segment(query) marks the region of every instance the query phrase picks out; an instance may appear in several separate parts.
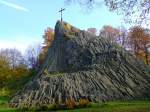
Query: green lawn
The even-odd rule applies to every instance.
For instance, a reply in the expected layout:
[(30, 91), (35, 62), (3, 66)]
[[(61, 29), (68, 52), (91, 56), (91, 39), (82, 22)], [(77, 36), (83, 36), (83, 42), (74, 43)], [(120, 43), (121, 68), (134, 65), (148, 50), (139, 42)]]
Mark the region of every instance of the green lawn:
[[(59, 110), (56, 112), (150, 112), (150, 101), (113, 101), (115, 102), (99, 103), (95, 104), (91, 104), (91, 107), (78, 109), (70, 110)], [(19, 112), (19, 110), (10, 108), (9, 109), (8, 104), (9, 98), (7, 97), (0, 97), (0, 112)]]
[(9, 97), (5, 96), (0, 96), (0, 112), (16, 112), (16, 109), (9, 108), (8, 105)]
[(91, 107), (87, 108), (73, 110), (59, 111), (57, 112), (150, 112), (150, 101), (127, 101), (123, 102), (119, 101), (121, 102), (109, 102), (102, 104), (93, 104)]

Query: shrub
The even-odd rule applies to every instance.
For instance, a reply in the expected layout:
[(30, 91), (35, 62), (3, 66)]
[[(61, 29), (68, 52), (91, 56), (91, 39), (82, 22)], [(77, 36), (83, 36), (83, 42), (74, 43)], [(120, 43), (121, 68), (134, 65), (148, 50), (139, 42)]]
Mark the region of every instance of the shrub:
[(0, 91), (0, 96), (9, 96), (10, 95), (10, 91), (6, 88), (1, 88)]
[(23, 108), (18, 108), (18, 110), (21, 110), (23, 112), (31, 110), (32, 109), (30, 109), (26, 107), (21, 107)]
[(49, 106), (44, 105), (40, 106), (38, 109), (37, 107), (35, 111), (48, 111), (49, 110), (48, 107)]
[(58, 109), (58, 105), (56, 104), (50, 104), (48, 105), (47, 106), (48, 110), (57, 110)]
[(78, 106), (81, 107), (85, 107), (89, 106), (90, 103), (88, 99), (80, 99), (79, 102)]
[(67, 109), (72, 109), (76, 107), (77, 105), (74, 99), (68, 99), (67, 101), (66, 99), (65, 105)]
[(65, 110), (77, 108), (89, 107), (90, 105), (90, 103), (88, 99), (80, 99), (79, 102), (77, 102), (73, 99), (68, 99), (63, 103), (57, 103), (45, 105), (39, 106), (33, 106), (29, 108), (23, 108), (20, 110), (25, 111), (43, 111), (58, 110)]
[(72, 27), (70, 24), (67, 23), (64, 25), (65, 29), (70, 31)]

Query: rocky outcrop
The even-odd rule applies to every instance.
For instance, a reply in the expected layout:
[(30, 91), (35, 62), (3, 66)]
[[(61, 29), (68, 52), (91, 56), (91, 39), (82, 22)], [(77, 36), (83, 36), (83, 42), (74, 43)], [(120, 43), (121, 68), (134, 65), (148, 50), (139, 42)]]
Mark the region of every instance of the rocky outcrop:
[(72, 26), (67, 23), (58, 21), (55, 28), (55, 37), (52, 45), (49, 49), (45, 62), (38, 74), (32, 80), (27, 83), (23, 89), (14, 96), (10, 102), (10, 106), (15, 107), (21, 107), (40, 106), (45, 104), (62, 103), (69, 99), (73, 99), (76, 101), (83, 98), (93, 102), (107, 101), (112, 100), (118, 100), (137, 99), (150, 98), (150, 78), (148, 74), (144, 70), (145, 65), (133, 56), (118, 45), (107, 40), (101, 37), (97, 37), (85, 31), (80, 30)]

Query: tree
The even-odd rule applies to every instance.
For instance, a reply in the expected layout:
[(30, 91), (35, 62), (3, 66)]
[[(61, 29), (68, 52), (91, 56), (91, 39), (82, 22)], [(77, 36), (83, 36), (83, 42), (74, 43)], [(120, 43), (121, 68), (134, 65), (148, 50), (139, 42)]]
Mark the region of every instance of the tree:
[(41, 45), (39, 44), (34, 44), (36, 45), (29, 46), (26, 50), (25, 56), (27, 60), (28, 67), (37, 71), (39, 70), (40, 66), (40, 61), (39, 63), (40, 59), (40, 55), (42, 48), (41, 50)]
[(88, 28), (87, 31), (95, 35), (96, 35), (97, 31), (97, 29), (95, 28)]
[(2, 49), (0, 52), (0, 54), (8, 60), (11, 68), (14, 69), (18, 66), (24, 64), (25, 66), (25, 60), (20, 51), (14, 48), (12, 49)]
[(108, 6), (111, 11), (116, 11), (120, 14), (123, 14), (125, 18), (126, 21), (130, 23), (132, 22), (138, 24), (140, 24), (140, 26), (143, 22), (144, 24), (146, 23), (147, 25), (148, 21), (147, 21), (150, 16), (149, 12), (150, 10), (150, 0), (105, 0), (106, 6)]
[(111, 27), (113, 26), (105, 25), (107, 26), (103, 26), (103, 27), (100, 31), (100, 35), (99, 33), (100, 36), (108, 39), (112, 42), (117, 42), (117, 38), (119, 37), (119, 30), (116, 28)]
[(4, 57), (1, 53), (0, 55), (0, 81), (1, 79), (0, 83), (0, 87), (2, 87), (7, 79), (8, 79), (9, 76), (10, 78), (10, 73), (8, 77), (9, 69), (10, 69), (9, 62), (6, 57)]
[[(103, 2), (104, 2), (107, 7), (108, 5), (108, 7), (110, 11), (114, 11), (118, 13), (119, 14), (125, 15), (124, 16), (126, 22), (130, 23), (143, 24), (141, 23), (147, 24), (149, 23), (150, 11), (150, 0), (103, 0)], [(90, 9), (102, 3), (102, 0), (101, 2), (98, 0), (65, 0), (70, 3), (72, 2), (76, 2), (80, 4), (82, 6), (86, 6), (88, 7), (86, 8), (91, 7)]]
[(54, 39), (54, 30), (52, 28), (48, 27), (45, 31), (43, 36), (44, 40), (44, 41), (42, 49), (43, 53), (46, 54), (50, 45), (51, 45)]
[(48, 27), (45, 31), (43, 36), (44, 40), (44, 41), (40, 55), (40, 59), (39, 57), (40, 61), (39, 59), (41, 65), (42, 64), (43, 64), (44, 61), (49, 48), (51, 45), (54, 39), (54, 30), (52, 28)]
[(122, 26), (118, 28), (119, 34), (117, 38), (117, 43), (127, 50), (128, 50), (129, 47), (128, 42), (129, 41), (128, 36), (128, 30), (124, 27)]
[(28, 70), (27, 69), (26, 62), (23, 56), (20, 51), (19, 51), (16, 49), (2, 49), (0, 52), (0, 81), (1, 79), (0, 84), (0, 86), (1, 88), (5, 86), (10, 82), (13, 81), (17, 81), (15, 80), (19, 79), (23, 76), (27, 74)]
[(149, 64), (149, 51), (150, 35), (150, 31), (147, 29), (145, 29), (139, 26), (134, 26), (136, 27), (133, 27), (130, 29), (129, 36), (128, 36), (130, 40), (129, 42), (130, 42), (131, 49), (136, 56), (144, 60), (147, 65)]

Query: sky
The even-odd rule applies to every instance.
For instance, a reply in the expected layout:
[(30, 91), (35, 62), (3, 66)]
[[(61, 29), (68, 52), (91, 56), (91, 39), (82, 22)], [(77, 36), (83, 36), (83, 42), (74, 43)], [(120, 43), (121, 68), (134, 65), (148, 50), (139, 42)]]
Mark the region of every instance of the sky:
[(56, 23), (60, 18), (60, 13), (57, 11), (62, 8), (66, 8), (63, 15), (63, 20), (81, 29), (85, 29), (92, 27), (97, 28), (98, 30), (103, 27), (101, 26), (107, 25), (111, 25), (115, 27), (117, 27), (123, 25), (122, 20), (123, 18), (115, 13), (109, 11), (107, 7), (103, 4), (100, 5), (93, 9), (92, 11), (86, 12), (83, 7), (81, 7), (77, 4), (66, 4), (65, 5), (64, 0), (0, 0), (0, 48), (16, 48), (20, 50), (22, 52), (24, 52), (27, 47), (34, 44), (42, 43), (43, 41), (42, 35), (44, 34), (44, 30), (48, 27), (54, 28)]

